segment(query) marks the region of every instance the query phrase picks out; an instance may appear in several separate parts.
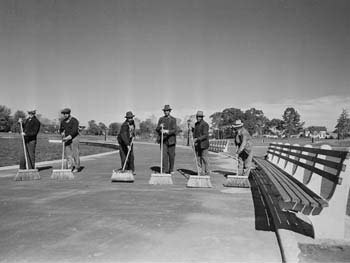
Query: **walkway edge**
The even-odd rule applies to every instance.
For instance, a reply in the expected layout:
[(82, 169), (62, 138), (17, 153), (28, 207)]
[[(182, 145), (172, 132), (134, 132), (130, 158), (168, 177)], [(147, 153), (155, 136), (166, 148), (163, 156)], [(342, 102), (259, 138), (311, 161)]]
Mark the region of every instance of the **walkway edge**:
[[(90, 155), (80, 157), (81, 160), (84, 161), (95, 158), (97, 158), (109, 155), (118, 153), (120, 151), (112, 151), (108, 152), (102, 153)], [(61, 159), (57, 160), (45, 161), (37, 163), (36, 164), (37, 166), (48, 165), (49, 165), (61, 162)], [(19, 165), (11, 165), (13, 166), (8, 166), (0, 167), (0, 171), (4, 171), (9, 170), (18, 169)], [(13, 175), (6, 175), (4, 176), (0, 176), (1, 177), (8, 177)]]

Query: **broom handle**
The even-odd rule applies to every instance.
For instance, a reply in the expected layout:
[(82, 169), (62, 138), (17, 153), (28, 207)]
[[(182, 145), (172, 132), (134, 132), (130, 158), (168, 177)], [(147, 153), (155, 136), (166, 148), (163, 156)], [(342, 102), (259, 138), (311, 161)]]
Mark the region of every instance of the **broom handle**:
[(163, 171), (163, 166), (162, 168), (163, 164), (163, 124), (161, 124), (161, 146), (160, 144), (161, 152), (161, 159), (160, 172), (162, 175)]
[(23, 147), (25, 159), (25, 163), (27, 171), (29, 169), (28, 164), (27, 155), (25, 142), (23, 133), (22, 120), (20, 123), (21, 138), (22, 138)]
[(65, 148), (65, 143), (62, 139), (62, 155), (61, 166), (61, 170), (65, 169), (64, 168), (64, 162)]
[(192, 148), (194, 153), (195, 159), (197, 170), (197, 175), (200, 175), (199, 170), (198, 162), (196, 153), (195, 148), (193, 134), (192, 135)]
[(127, 160), (128, 162), (129, 154), (130, 154), (133, 143), (134, 137), (133, 137), (130, 144), (130, 148), (128, 150), (126, 158), (123, 165), (122, 171), (124, 171), (126, 166)]

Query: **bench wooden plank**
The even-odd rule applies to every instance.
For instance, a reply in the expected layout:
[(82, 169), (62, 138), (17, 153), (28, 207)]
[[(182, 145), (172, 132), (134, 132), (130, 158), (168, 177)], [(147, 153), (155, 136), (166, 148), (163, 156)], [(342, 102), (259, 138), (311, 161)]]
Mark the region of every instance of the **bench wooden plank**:
[(300, 152), (291, 152), (284, 150), (279, 150), (280, 153), (284, 153), (290, 155), (288, 156), (293, 156), (317, 163), (321, 164), (330, 168), (336, 169), (338, 171), (345, 171), (346, 167), (343, 163), (335, 162), (330, 160), (318, 158), (317, 156), (312, 156), (303, 154)]
[[(280, 207), (287, 210), (292, 210), (300, 212), (307, 215), (311, 214), (319, 214), (323, 208), (329, 204), (326, 201), (314, 193), (302, 184), (290, 176), (280, 168), (266, 160), (254, 158), (254, 160), (265, 172), (274, 184), (276, 184), (277, 190), (281, 192), (281, 197)], [(293, 203), (293, 207), (289, 206)]]
[(299, 166), (304, 168), (325, 178), (326, 178), (331, 181), (338, 184), (341, 184), (342, 179), (338, 176), (340, 173), (340, 171), (338, 171), (337, 175), (336, 175), (307, 164), (306, 163), (302, 163), (299, 161), (283, 156), (282, 155), (275, 152), (274, 155), (275, 155)]
[(324, 149), (316, 148), (303, 147), (299, 146), (289, 145), (285, 145), (273, 143), (271, 143), (270, 146), (272, 146), (280, 148), (287, 148), (291, 149), (300, 150), (311, 153), (319, 154), (329, 156), (341, 158), (342, 160), (350, 158), (348, 157), (348, 153), (347, 151), (333, 150)]

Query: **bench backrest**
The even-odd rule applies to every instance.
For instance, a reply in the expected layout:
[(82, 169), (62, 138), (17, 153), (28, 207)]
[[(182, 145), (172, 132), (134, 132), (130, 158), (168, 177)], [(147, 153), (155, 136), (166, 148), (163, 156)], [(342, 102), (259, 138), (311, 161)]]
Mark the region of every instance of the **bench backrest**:
[(307, 186), (307, 187), (320, 196), (327, 200), (331, 199), (338, 185), (341, 185), (343, 180), (344, 176), (350, 176), (349, 173), (350, 169), (346, 172), (347, 169), (346, 164), (349, 158), (349, 151), (334, 150), (328, 145), (323, 145), (319, 148), (315, 148), (310, 145), (301, 146), (296, 144), (293, 145), (280, 143), (270, 143), (267, 154), (267, 159)]
[(226, 152), (228, 146), (229, 140), (225, 139), (221, 139), (217, 140), (216, 139), (214, 140), (210, 140), (209, 143), (209, 151), (218, 152)]

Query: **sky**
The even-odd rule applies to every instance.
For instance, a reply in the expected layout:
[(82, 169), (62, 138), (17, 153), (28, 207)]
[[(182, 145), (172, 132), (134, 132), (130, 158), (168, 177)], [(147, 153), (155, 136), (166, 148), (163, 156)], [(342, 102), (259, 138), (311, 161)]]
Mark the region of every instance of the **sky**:
[(34, 109), (47, 118), (58, 118), (61, 109), (67, 107), (72, 108), (72, 114), (84, 125), (90, 120), (107, 123), (124, 121), (125, 113), (130, 110), (141, 120), (153, 115), (161, 117), (164, 104), (171, 104), (173, 116), (180, 118), (193, 114), (198, 110), (203, 110), (208, 121), (211, 113), (232, 107), (246, 110), (252, 107), (262, 110), (268, 118), (281, 118), (286, 107), (294, 107), (299, 113), (306, 126), (317, 125), (333, 129), (342, 109), (350, 109), (350, 2), (346, 0), (132, 0), (91, 1), (86, 0), (0, 0), (0, 104), (10, 107), (12, 111)]

